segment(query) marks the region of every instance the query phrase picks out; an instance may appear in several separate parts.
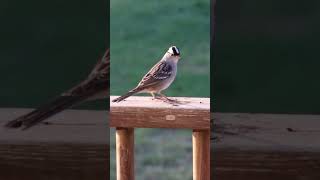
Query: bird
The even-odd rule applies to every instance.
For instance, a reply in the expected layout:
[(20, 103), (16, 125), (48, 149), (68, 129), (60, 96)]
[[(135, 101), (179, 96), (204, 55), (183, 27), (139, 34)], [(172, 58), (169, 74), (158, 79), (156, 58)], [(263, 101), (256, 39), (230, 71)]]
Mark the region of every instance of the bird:
[(110, 61), (110, 52), (108, 47), (103, 56), (96, 64), (87, 78), (75, 86), (68, 90), (63, 93), (51, 101), (28, 113), (6, 123), (4, 127), (11, 128), (15, 128), (24, 127), (21, 129), (27, 129), (56, 114), (66, 109), (79, 104), (85, 101), (98, 99), (109, 98), (109, 83)]
[(162, 93), (160, 92), (168, 88), (174, 80), (176, 76), (177, 72), (177, 64), (181, 57), (180, 54), (180, 50), (175, 46), (171, 46), (165, 53), (161, 60), (153, 66), (141, 80), (136, 87), (129, 91), (125, 94), (117, 98), (112, 100), (112, 102), (119, 102), (135, 94), (142, 93), (149, 93), (152, 95), (153, 99), (158, 99), (160, 98), (155, 95), (157, 94), (161, 96), (160, 100), (161, 99), (164, 99), (166, 101), (172, 101), (172, 100), (168, 98)]

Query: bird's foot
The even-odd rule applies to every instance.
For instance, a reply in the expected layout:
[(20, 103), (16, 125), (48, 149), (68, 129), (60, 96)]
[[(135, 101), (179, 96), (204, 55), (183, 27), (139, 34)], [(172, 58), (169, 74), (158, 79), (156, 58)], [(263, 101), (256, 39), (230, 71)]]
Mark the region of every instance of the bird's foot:
[(166, 98), (162, 98), (163, 102), (170, 104), (174, 106), (178, 106), (179, 104), (179, 103), (176, 99), (172, 99), (165, 97)]
[(163, 94), (160, 98), (159, 96), (160, 99), (166, 102), (176, 102), (176, 100), (175, 99), (171, 99), (164, 95)]
[(166, 97), (162, 99), (165, 101), (168, 102), (176, 102), (176, 100), (175, 99), (171, 99)]
[(152, 99), (153, 100), (162, 100), (162, 97), (157, 96), (153, 96)]

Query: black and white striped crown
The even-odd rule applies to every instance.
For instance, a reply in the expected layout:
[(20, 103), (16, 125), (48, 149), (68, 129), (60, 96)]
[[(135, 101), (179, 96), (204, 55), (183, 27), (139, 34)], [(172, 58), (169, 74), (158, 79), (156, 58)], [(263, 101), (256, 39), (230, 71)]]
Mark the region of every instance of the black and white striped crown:
[(175, 46), (171, 46), (168, 50), (169, 53), (175, 56), (179, 56), (180, 54), (180, 53), (179, 49)]

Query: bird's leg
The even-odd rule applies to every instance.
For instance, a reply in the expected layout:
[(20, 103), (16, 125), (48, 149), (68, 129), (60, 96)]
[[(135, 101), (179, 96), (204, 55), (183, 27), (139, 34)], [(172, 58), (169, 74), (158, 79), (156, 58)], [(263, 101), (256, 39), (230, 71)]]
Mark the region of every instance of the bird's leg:
[(153, 96), (152, 100), (156, 99), (156, 97), (154, 93), (152, 92), (149, 93), (152, 95), (152, 98)]

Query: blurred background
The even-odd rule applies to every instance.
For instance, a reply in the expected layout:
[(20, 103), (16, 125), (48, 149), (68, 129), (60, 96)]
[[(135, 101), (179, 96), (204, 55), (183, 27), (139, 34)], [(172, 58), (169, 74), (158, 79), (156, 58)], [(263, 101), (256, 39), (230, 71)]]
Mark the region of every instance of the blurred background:
[[(111, 95), (120, 95), (125, 93), (136, 85), (152, 66), (161, 59), (163, 55), (171, 45), (175, 45), (180, 48), (182, 58), (179, 62), (178, 68), (178, 72), (175, 82), (164, 93), (169, 96), (210, 97), (210, 0), (171, 1), (167, 0), (158, 1), (138, 0), (134, 1), (120, 0), (111, 0), (110, 24), (111, 66)], [(135, 157), (136, 179), (178, 180), (185, 179), (192, 179), (192, 141), (191, 131), (187, 130), (155, 129), (137, 129), (135, 132)], [(111, 131), (110, 161), (111, 169), (110, 168), (111, 179), (115, 179), (115, 137), (114, 131)]]
[[(39, 125), (27, 131), (3, 129), (4, 123), (25, 112), (31, 111), (23, 108), (37, 108), (83, 80), (88, 74), (109, 45), (109, 2), (105, 0), (86, 1), (82, 0), (71, 0), (67, 1), (61, 0), (50, 1), (32, 0), (28, 1), (10, 0), (1, 0), (0, 5), (0, 19), (1, 23), (0, 34), (0, 152), (0, 179), (23, 179), (30, 180), (75, 179), (79, 180), (90, 179), (105, 179), (109, 176), (108, 167), (109, 163), (108, 154), (108, 141), (107, 114), (100, 113), (99, 119), (105, 123), (93, 133), (91, 123), (100, 112), (96, 111), (71, 111), (75, 113), (69, 117), (62, 113), (57, 116), (55, 120), (50, 122), (59, 124), (59, 119), (62, 124), (50, 126)], [(108, 106), (108, 99), (73, 108), (92, 109), (100, 109), (105, 113)], [(90, 125), (76, 126), (82, 120)], [(76, 123), (69, 124), (73, 119)], [(89, 138), (91, 133), (95, 138)], [(67, 122), (66, 126), (60, 125)]]
[(240, 1), (228, 0), (216, 1), (216, 41), (212, 48), (213, 62), (213, 78), (214, 86), (213, 93), (215, 112), (252, 112), (275, 113), (320, 113), (320, 85), (319, 80), (320, 74), (319, 67), (320, 65), (318, 47), (320, 36), (319, 32), (320, 28), (319, 14), (320, 2), (315, 0), (301, 1), (262, 1), (244, 0)]
[[(2, 23), (0, 30), (0, 37), (1, 41), (0, 46), (0, 107), (23, 107), (34, 108), (53, 98), (83, 80), (88, 74), (109, 45), (109, 28), (108, 26), (109, 4), (106, 0), (88, 1), (76, 1), (72, 0), (67, 2), (60, 0), (52, 2), (47, 2), (36, 0), (26, 1), (0, 1), (0, 19)], [(104, 103), (90, 105), (90, 108), (105, 108), (107, 104), (105, 100)]]
[(217, 0), (215, 8), (215, 40), (211, 47), (213, 86), (211, 103), (214, 110), (214, 125), (211, 129), (215, 136), (211, 143), (211, 166), (212, 178), (220, 180), (239, 179), (253, 180), (302, 179), (315, 180), (319, 179), (319, 166), (315, 166), (313, 162), (320, 162), (320, 144), (318, 140), (319, 134), (319, 115), (309, 115), (320, 113), (319, 53), (320, 25), (320, 2), (315, 0), (300, 1), (296, 0), (290, 1), (264, 0), (260, 1), (250, 0)]

